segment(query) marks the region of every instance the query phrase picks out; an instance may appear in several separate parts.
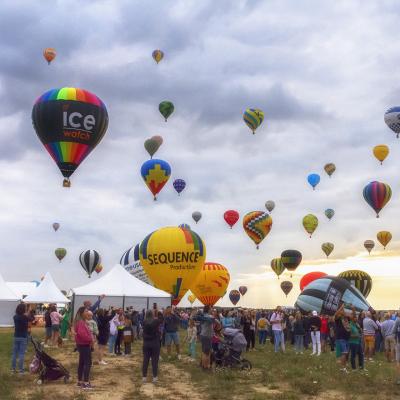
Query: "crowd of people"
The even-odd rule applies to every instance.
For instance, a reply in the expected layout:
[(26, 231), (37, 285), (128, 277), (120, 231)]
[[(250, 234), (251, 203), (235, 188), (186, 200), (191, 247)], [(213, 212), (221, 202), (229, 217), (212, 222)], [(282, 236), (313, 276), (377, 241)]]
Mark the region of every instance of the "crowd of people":
[[(187, 354), (193, 362), (197, 356), (197, 343), (201, 344), (201, 356), (198, 363), (205, 370), (210, 370), (212, 366), (212, 356), (217, 350), (219, 345), (224, 339), (223, 332), (228, 329), (239, 332), (244, 335), (246, 351), (250, 352), (271, 343), (275, 352), (284, 352), (290, 347), (298, 355), (304, 354), (307, 350), (311, 350), (310, 356), (320, 357), (321, 353), (335, 352), (338, 364), (344, 373), (348, 373), (350, 369), (366, 371), (366, 363), (372, 363), (377, 352), (384, 352), (388, 362), (397, 362), (398, 382), (400, 385), (400, 314), (393, 312), (367, 312), (357, 313), (348, 305), (342, 305), (333, 316), (320, 315), (315, 311), (305, 315), (299, 311), (278, 307), (274, 310), (212, 309), (207, 305), (202, 309), (179, 309), (170, 306), (160, 310), (154, 304), (153, 309), (137, 311), (132, 308), (101, 308), (102, 295), (94, 305), (87, 301), (78, 309), (74, 318), (70, 318), (71, 313), (67, 310), (62, 314), (57, 311), (55, 305), (50, 305), (45, 313), (45, 336), (43, 346), (60, 346), (68, 335), (75, 340), (76, 349), (79, 355), (78, 370), (78, 386), (83, 389), (91, 389), (90, 376), (92, 364), (107, 365), (104, 356), (107, 351), (109, 355), (129, 357), (132, 353), (132, 343), (136, 340), (142, 340), (143, 359), (142, 370), (143, 382), (147, 381), (148, 368), (151, 361), (152, 382), (156, 383), (158, 379), (158, 366), (161, 348), (165, 346), (165, 358), (170, 359), (174, 350), (176, 359), (181, 359), (181, 339), (187, 350)], [(19, 359), (19, 372), (24, 373), (24, 355), (34, 317), (32, 310), (28, 312), (25, 304), (21, 303), (16, 309), (14, 343), (12, 359), (12, 371), (16, 373), (16, 364)], [(180, 331), (186, 331), (186, 335), (179, 335)]]

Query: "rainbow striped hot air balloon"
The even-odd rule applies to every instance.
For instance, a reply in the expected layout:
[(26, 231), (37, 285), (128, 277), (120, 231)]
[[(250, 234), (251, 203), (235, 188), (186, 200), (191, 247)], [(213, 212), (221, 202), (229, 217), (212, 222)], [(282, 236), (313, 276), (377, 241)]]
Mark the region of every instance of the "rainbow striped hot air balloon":
[(144, 181), (154, 196), (154, 200), (157, 200), (156, 196), (161, 190), (165, 185), (169, 179), (171, 174), (171, 168), (169, 164), (165, 161), (157, 159), (152, 159), (147, 161), (142, 165), (141, 170), (141, 174)]
[(392, 194), (392, 190), (388, 184), (376, 181), (373, 181), (366, 185), (363, 191), (363, 196), (366, 202), (374, 209), (376, 213), (376, 217), (379, 218), (379, 213), (382, 209), (388, 202), (390, 199)]
[(258, 109), (249, 108), (244, 112), (243, 117), (244, 121), (248, 127), (252, 130), (253, 134), (255, 134), (256, 129), (260, 126), (264, 119), (264, 113), (262, 110)]
[(65, 186), (69, 186), (69, 178), (83, 161), (97, 145), (106, 133), (108, 122), (108, 115), (105, 105), (97, 96), (83, 89), (65, 87), (58, 89), (53, 89), (45, 93), (37, 99), (32, 111), (32, 119), (33, 125), (39, 138), (57, 165), (65, 179)]
[(250, 238), (256, 244), (257, 250), (261, 242), (269, 233), (272, 227), (272, 219), (267, 212), (259, 211), (253, 211), (246, 214), (243, 219), (243, 227), (245, 231)]

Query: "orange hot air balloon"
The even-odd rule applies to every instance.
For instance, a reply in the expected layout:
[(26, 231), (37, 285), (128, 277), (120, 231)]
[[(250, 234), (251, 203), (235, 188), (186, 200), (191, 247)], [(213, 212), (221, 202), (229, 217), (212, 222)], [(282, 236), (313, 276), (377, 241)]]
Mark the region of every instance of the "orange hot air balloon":
[(43, 55), (46, 60), (48, 63), (49, 64), (55, 59), (56, 55), (56, 50), (53, 48), (47, 48), (43, 51)]
[(391, 232), (387, 231), (381, 231), (377, 233), (377, 238), (380, 243), (384, 246), (384, 250), (388, 244), (391, 240), (392, 239), (392, 235)]
[(197, 277), (194, 283), (190, 288), (195, 297), (205, 305), (213, 306), (219, 299), (223, 297), (226, 292), (230, 279), (230, 275), (226, 267), (218, 263), (206, 262)]

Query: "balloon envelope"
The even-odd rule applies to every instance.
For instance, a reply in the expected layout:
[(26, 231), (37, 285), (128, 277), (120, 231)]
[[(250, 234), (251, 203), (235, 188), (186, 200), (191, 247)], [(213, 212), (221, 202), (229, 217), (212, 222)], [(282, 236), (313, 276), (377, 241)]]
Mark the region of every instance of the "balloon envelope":
[(141, 174), (144, 181), (147, 186), (153, 195), (155, 200), (157, 195), (165, 185), (169, 179), (171, 174), (171, 167), (166, 161), (157, 159), (152, 159), (147, 161), (142, 165), (141, 170)]
[(300, 264), (302, 260), (302, 253), (297, 250), (286, 250), (281, 253), (281, 261), (283, 265), (286, 269), (290, 271), (294, 271)]
[(140, 244), (136, 244), (135, 246), (131, 248), (124, 252), (120, 260), (120, 263), (125, 269), (128, 272), (136, 278), (149, 285), (154, 286), (153, 282), (149, 278), (143, 268), (140, 262), (139, 255), (139, 250)]
[(190, 288), (191, 291), (202, 304), (212, 306), (225, 294), (230, 281), (230, 275), (226, 267), (220, 264), (211, 262), (205, 262), (194, 283)]
[(333, 217), (335, 213), (333, 209), (326, 209), (325, 211), (325, 215), (329, 220)]
[(145, 148), (151, 157), (156, 153), (159, 148), (161, 144), (159, 141), (154, 138), (150, 138), (150, 139), (145, 140), (144, 145)]
[(186, 186), (186, 182), (182, 179), (175, 179), (173, 183), (173, 186), (177, 193), (179, 194), (184, 190)]
[(385, 122), (390, 129), (392, 129), (392, 131), (396, 133), (397, 138), (399, 138), (400, 130), (400, 107), (396, 106), (391, 108), (385, 112), (384, 118)]
[(224, 219), (228, 225), (232, 228), (236, 223), (239, 219), (239, 214), (237, 211), (233, 210), (227, 210), (224, 214)]
[(202, 218), (202, 216), (201, 212), (197, 211), (195, 211), (192, 213), (192, 217), (193, 219), (196, 223), (196, 225), (201, 218)]
[(266, 209), (270, 212), (272, 212), (275, 207), (275, 202), (271, 200), (268, 200), (265, 204)]
[(311, 272), (303, 276), (300, 281), (300, 289), (302, 292), (305, 287), (316, 279), (318, 279), (327, 276), (327, 274), (323, 272), (315, 271), (317, 272)]
[(344, 302), (346, 312), (351, 312), (350, 305), (355, 307), (356, 312), (367, 311), (371, 308), (364, 296), (346, 280), (332, 276), (325, 276), (325, 277), (317, 279), (307, 285), (298, 297), (295, 305), (304, 313), (315, 311), (319, 314), (335, 315), (334, 314)]
[(327, 163), (324, 167), (325, 172), (327, 173), (330, 178), (331, 176), (334, 172), (335, 172), (336, 168), (335, 164), (333, 163)]
[(246, 286), (240, 286), (238, 290), (239, 290), (240, 294), (243, 296), (247, 293), (247, 289), (248, 290)]
[(90, 278), (92, 273), (94, 272), (96, 267), (101, 263), (101, 258), (99, 254), (96, 250), (86, 250), (80, 254), (79, 259), (80, 263), (82, 267), (87, 273), (89, 278)]
[(312, 187), (314, 190), (316, 186), (317, 186), (320, 181), (320, 176), (318, 174), (312, 173), (313, 174), (309, 174), (307, 178), (308, 182)]
[(284, 272), (285, 268), (282, 262), (281, 258), (275, 258), (273, 259), (272, 259), (270, 264), (272, 269), (278, 277)]
[(157, 64), (163, 59), (164, 55), (164, 54), (161, 50), (157, 49), (158, 50), (154, 50), (152, 54), (153, 59), (155, 60)]
[(108, 124), (108, 115), (105, 105), (97, 96), (83, 89), (63, 87), (65, 88), (53, 89), (45, 93), (37, 99), (32, 111), (32, 122), (38, 137), (56, 163), (62, 174), (67, 180), (102, 139), (106, 132)]
[(374, 247), (375, 245), (375, 242), (372, 240), (367, 240), (364, 242), (364, 246), (367, 250), (369, 254)]
[(62, 259), (66, 256), (67, 252), (65, 248), (58, 248), (55, 250), (55, 254), (58, 260), (61, 262)]
[(303, 224), (304, 229), (307, 231), (311, 238), (312, 235), (316, 229), (318, 225), (318, 219), (315, 215), (311, 214), (309, 214), (304, 217), (302, 222)]
[(237, 290), (231, 290), (229, 294), (230, 301), (231, 301), (233, 305), (236, 305), (240, 299), (240, 292)]
[(56, 50), (53, 48), (47, 48), (43, 51), (43, 55), (46, 60), (48, 63), (49, 64), (55, 59), (56, 55)]
[(162, 114), (166, 121), (173, 112), (174, 110), (174, 106), (172, 102), (168, 101), (164, 101), (159, 104), (159, 110), (161, 114)]
[(178, 304), (181, 299), (190, 288), (200, 272), (204, 264), (206, 255), (206, 250), (205, 245), (201, 238), (193, 231), (176, 227), (164, 227), (150, 234), (141, 242), (139, 252), (140, 261), (146, 273), (156, 287), (171, 294), (173, 298), (173, 304)]
[(328, 258), (330, 254), (331, 254), (334, 249), (334, 244), (329, 242), (326, 242), (322, 244), (321, 247), (323, 251), (326, 255)]
[(243, 219), (243, 227), (245, 231), (250, 238), (256, 244), (257, 248), (261, 242), (269, 233), (272, 227), (272, 219), (268, 213), (261, 211), (253, 211), (246, 214)]
[(243, 117), (244, 121), (248, 127), (252, 130), (254, 135), (256, 129), (260, 126), (263, 121), (264, 117), (264, 114), (262, 110), (258, 109), (249, 108), (244, 112)]
[(385, 160), (389, 153), (389, 147), (386, 145), (378, 145), (373, 148), (373, 153), (374, 155), (378, 160), (382, 164), (384, 160)]
[(384, 246), (384, 250), (388, 244), (391, 240), (392, 239), (392, 235), (391, 232), (387, 231), (381, 231), (377, 233), (377, 240)]
[(285, 294), (287, 296), (290, 292), (292, 290), (293, 286), (292, 282), (288, 281), (283, 281), (280, 285), (280, 286), (282, 290)]
[(363, 271), (357, 270), (350, 270), (339, 273), (338, 277), (346, 280), (355, 287), (362, 293), (365, 298), (367, 298), (372, 288), (372, 279), (370, 275)]
[(52, 226), (54, 230), (55, 231), (56, 231), (60, 228), (60, 224), (58, 223), (53, 223)]
[(377, 218), (379, 217), (379, 213), (386, 204), (387, 204), (391, 197), (392, 191), (389, 185), (378, 181), (373, 181), (364, 187), (363, 192), (363, 196), (366, 202), (375, 210)]

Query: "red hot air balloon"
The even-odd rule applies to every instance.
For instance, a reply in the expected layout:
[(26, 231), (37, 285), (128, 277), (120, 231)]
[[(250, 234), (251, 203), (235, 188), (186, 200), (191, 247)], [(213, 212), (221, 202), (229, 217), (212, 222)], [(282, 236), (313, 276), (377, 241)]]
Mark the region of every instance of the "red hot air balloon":
[(243, 296), (247, 293), (247, 289), (248, 290), (246, 286), (240, 286), (238, 290), (239, 290), (240, 294)]
[(302, 292), (304, 288), (309, 284), (315, 280), (321, 278), (325, 276), (327, 276), (327, 274), (323, 272), (321, 272), (315, 271), (317, 272), (312, 272), (305, 275), (301, 278), (300, 283), (300, 289)]
[(239, 219), (239, 214), (237, 211), (233, 210), (227, 210), (224, 214), (224, 218), (226, 222), (230, 227), (232, 230), (232, 228), (236, 223)]
[(363, 191), (363, 195), (366, 202), (373, 208), (376, 213), (376, 217), (379, 218), (379, 213), (382, 209), (388, 202), (391, 199), (392, 191), (388, 184), (376, 181), (373, 181), (366, 185)]

